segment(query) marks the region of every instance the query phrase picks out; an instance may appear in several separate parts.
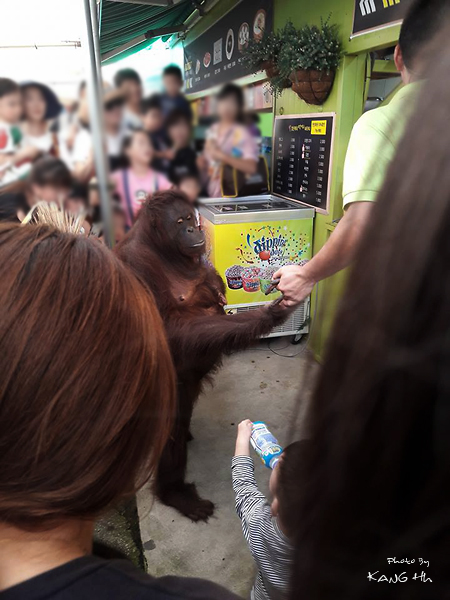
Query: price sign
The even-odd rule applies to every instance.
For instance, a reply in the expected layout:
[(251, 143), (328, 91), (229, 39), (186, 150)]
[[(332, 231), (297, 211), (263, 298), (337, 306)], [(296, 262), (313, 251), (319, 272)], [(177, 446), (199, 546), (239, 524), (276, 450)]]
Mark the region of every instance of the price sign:
[(292, 199), (298, 200), (322, 212), (327, 212), (328, 208), (332, 151), (333, 143), (335, 113), (330, 114), (304, 115), (293, 115), (276, 117), (274, 129), (273, 152), (273, 176), (272, 189), (275, 194)]

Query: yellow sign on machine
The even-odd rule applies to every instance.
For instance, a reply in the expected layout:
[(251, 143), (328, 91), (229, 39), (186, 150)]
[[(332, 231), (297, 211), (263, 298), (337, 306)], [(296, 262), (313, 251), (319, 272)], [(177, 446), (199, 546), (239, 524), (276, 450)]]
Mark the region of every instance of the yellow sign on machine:
[(264, 292), (270, 285), (274, 273), (281, 266), (288, 264), (303, 264), (312, 257), (312, 218), (273, 221), (269, 218), (265, 221), (216, 224), (202, 217), (202, 225), (207, 237), (208, 258), (226, 283), (227, 293), (227, 305), (231, 307), (271, 301), (279, 295), (276, 290), (267, 297)]

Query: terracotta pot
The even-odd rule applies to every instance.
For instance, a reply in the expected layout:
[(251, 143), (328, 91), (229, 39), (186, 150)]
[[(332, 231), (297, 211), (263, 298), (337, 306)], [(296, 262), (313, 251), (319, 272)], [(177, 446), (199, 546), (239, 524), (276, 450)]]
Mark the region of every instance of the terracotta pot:
[(305, 70), (301, 69), (292, 73), (290, 77), (292, 84), (292, 88), (297, 94), (297, 95), (307, 103), (313, 105), (322, 105), (328, 97), (332, 89), (336, 72), (330, 72), (311, 70)]

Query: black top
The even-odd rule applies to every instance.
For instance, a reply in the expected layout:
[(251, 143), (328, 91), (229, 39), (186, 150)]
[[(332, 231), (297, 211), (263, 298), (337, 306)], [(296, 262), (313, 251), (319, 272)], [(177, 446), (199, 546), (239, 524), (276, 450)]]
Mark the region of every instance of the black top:
[(169, 169), (169, 178), (173, 183), (177, 183), (180, 177), (186, 174), (190, 174), (198, 176), (197, 161), (197, 156), (195, 151), (190, 146), (177, 151), (173, 161), (171, 163)]
[(193, 117), (191, 106), (188, 100), (181, 94), (174, 97), (169, 96), (169, 95), (165, 93), (160, 96), (161, 104), (162, 109), (164, 117), (167, 118), (171, 112), (176, 111), (180, 111), (184, 113), (191, 122)]
[(18, 585), (12, 587), (0, 593), (0, 600), (45, 600), (49, 599), (66, 600), (212, 600), (238, 600), (237, 596), (217, 585), (201, 579), (172, 577), (154, 578), (142, 572), (125, 560), (106, 560), (92, 556), (85, 556), (72, 561)]

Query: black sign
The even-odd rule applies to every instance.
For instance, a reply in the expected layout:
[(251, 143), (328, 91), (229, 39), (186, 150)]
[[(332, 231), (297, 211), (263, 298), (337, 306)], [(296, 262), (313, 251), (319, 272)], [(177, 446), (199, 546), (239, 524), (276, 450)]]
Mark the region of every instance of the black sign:
[(334, 114), (317, 114), (315, 115), (297, 115), (285, 117), (276, 117), (275, 124), (273, 146), (273, 193), (300, 201), (317, 209), (327, 211), (328, 203), (332, 149), (334, 129)]
[(353, 36), (372, 30), (382, 28), (402, 21), (406, 15), (414, 0), (355, 0), (354, 20), (353, 29)]
[(246, 76), (251, 72), (243, 65), (243, 53), (248, 44), (249, 39), (261, 39), (265, 32), (271, 32), (273, 28), (273, 0), (244, 0), (225, 15), (198, 38), (184, 48), (186, 93), (193, 93)]

